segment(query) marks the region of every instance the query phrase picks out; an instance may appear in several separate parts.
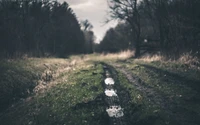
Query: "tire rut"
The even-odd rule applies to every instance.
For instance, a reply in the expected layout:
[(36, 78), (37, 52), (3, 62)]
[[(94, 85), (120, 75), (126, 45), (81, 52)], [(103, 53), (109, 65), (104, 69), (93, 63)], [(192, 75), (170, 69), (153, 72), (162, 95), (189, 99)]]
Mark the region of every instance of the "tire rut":
[[(189, 111), (185, 111), (186, 109), (184, 108), (175, 100), (169, 95), (165, 94), (161, 91), (151, 86), (150, 86), (139, 78), (138, 76), (133, 74), (131, 70), (117, 63), (113, 63), (111, 64), (109, 63), (114, 69), (121, 73), (122, 73), (122, 75), (126, 77), (126, 78), (132, 86), (133, 85), (136, 90), (140, 92), (142, 97), (149, 102), (146, 104), (149, 104), (153, 106), (158, 106), (160, 110), (161, 120), (165, 121), (166, 124), (171, 124), (167, 122), (169, 121), (172, 122), (175, 124), (185, 125), (189, 124), (194, 125), (198, 125), (195, 123), (199, 123), (199, 120), (196, 120), (194, 119), (198, 116), (198, 115), (193, 116), (194, 118), (192, 118), (190, 115), (190, 113), (193, 113), (188, 110)], [(191, 121), (191, 119), (193, 119), (195, 120), (196, 121)]]
[(154, 87), (149, 86), (142, 81), (139, 77), (135, 76), (131, 71), (121, 66), (114, 64), (112, 65), (125, 76), (132, 85), (134, 85), (135, 88), (142, 93), (142, 96), (148, 100), (150, 104), (156, 105), (160, 107), (161, 109), (168, 110), (169, 112), (170, 108), (170, 105), (174, 103), (173, 102), (163, 95), (161, 94), (153, 88)]
[[(104, 90), (105, 88), (105, 101), (107, 105), (108, 106), (106, 110), (109, 116), (110, 125), (126, 125), (125, 119), (124, 118), (123, 107), (121, 107), (122, 100), (118, 97), (120, 96), (116, 89), (118, 85), (119, 88), (119, 84), (117, 78), (113, 76), (112, 72), (113, 72), (110, 66), (106, 64), (103, 64), (104, 68), (104, 80), (105, 78), (103, 85)], [(109, 95), (109, 93), (112, 94), (113, 95)], [(110, 92), (114, 91), (112, 92), (114, 93), (110, 93)], [(107, 91), (108, 93), (106, 93)]]

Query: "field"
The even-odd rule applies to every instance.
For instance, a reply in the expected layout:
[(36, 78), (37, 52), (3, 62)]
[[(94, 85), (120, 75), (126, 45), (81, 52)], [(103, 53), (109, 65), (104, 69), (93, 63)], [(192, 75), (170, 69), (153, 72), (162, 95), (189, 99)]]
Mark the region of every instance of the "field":
[(18, 60), (4, 60), (0, 61), (0, 92), (0, 124), (3, 125), (104, 125), (109, 125), (109, 118), (106, 111), (105, 96), (103, 87), (104, 81), (104, 65), (108, 66), (116, 83), (116, 88), (124, 114), (124, 124), (129, 125), (200, 125), (200, 70), (198, 59), (192, 58), (188, 55), (185, 55), (178, 60), (164, 60), (161, 56), (145, 57), (138, 59), (129, 58), (134, 54), (130, 51), (113, 54), (102, 54), (80, 55), (72, 56), (66, 59), (48, 58), (30, 58)]

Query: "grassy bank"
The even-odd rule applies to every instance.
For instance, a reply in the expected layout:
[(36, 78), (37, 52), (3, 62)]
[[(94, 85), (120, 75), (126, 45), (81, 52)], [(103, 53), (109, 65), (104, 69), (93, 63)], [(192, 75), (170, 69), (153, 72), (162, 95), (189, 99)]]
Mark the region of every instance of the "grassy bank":
[(200, 123), (199, 116), (200, 108), (199, 104), (200, 100), (200, 71), (197, 59), (190, 60), (185, 57), (175, 61), (169, 60), (165, 60), (158, 56), (141, 58), (142, 59), (130, 59), (133, 53), (131, 51), (115, 54), (102, 54), (82, 55), (72, 56), (67, 59), (59, 59), (53, 58), (45, 59), (31, 58), (23, 60), (5, 60), (0, 62), (0, 75), (1, 105), (4, 106), (1, 110), (0, 117), (0, 123), (3, 125), (58, 125), (100, 125), (109, 123), (104, 100), (103, 101), (104, 91), (101, 84), (104, 80), (102, 75), (103, 71), (102, 63), (110, 65), (117, 84), (116, 86), (117, 92), (121, 101), (121, 105), (124, 109), (124, 115), (127, 125), (135, 124), (136, 125), (177, 125), (199, 125)]
[(173, 61), (169, 60), (162, 60), (159, 56), (159, 59), (154, 57), (154, 59), (150, 58), (130, 59), (122, 61), (118, 61), (114, 63), (109, 63), (117, 69), (119, 78), (122, 86), (125, 89), (122, 91), (127, 91), (130, 95), (130, 101), (125, 105), (125, 110), (127, 114), (128, 119), (127, 120), (129, 124), (144, 125), (152, 124), (153, 125), (178, 125), (176, 124), (185, 125), (196, 125), (200, 124), (200, 119), (199, 121), (200, 113), (199, 115), (200, 109), (199, 103), (200, 101), (200, 72), (199, 67), (192, 62), (180, 60)]
[[(36, 93), (29, 96), (19, 103), (14, 105), (4, 112), (0, 118), (1, 124), (4, 125), (12, 124), (19, 125), (25, 124), (34, 125), (42, 124), (47, 125), (63, 124), (74, 125), (74, 123), (79, 124), (83, 124), (87, 125), (89, 121), (89, 123), (98, 124), (100, 125), (105, 123), (104, 115), (106, 115), (104, 111), (104, 104), (102, 100), (102, 96), (103, 90), (101, 85), (102, 79), (102, 74), (103, 70), (100, 64), (77, 62), (73, 58), (66, 61), (62, 59), (54, 61), (47, 59), (48, 65), (49, 67), (53, 68), (56, 72), (60, 72), (59, 75), (53, 77), (45, 87), (41, 87)], [(26, 64), (33, 66), (29, 63), (35, 61), (38, 63), (33, 65), (35, 66), (42, 63), (40, 61), (39, 63), (37, 58), (32, 60), (28, 60)], [(31, 70), (32, 72), (38, 68), (41, 70), (41, 75), (44, 70), (39, 66)], [(39, 59), (43, 64), (46, 60)], [(38, 85), (34, 87), (41, 86), (45, 86), (43, 85)], [(58, 69), (62, 67), (60, 66), (65, 66), (61, 69)], [(63, 60), (65, 63), (61, 63)], [(23, 85), (18, 87), (24, 87)], [(20, 67), (24, 67), (24, 65)]]
[(70, 59), (45, 58), (28, 58), (22, 60), (18, 59), (14, 60), (1, 60), (0, 63), (0, 92), (1, 90), (0, 97), (0, 105), (1, 103), (0, 112), (1, 112), (9, 107), (13, 104), (25, 99), (29, 96), (36, 94), (40, 91), (42, 91), (47, 88), (51, 85), (55, 83), (63, 81), (62, 75), (63, 73), (72, 71), (78, 68), (79, 66), (81, 69), (83, 63), (74, 58)]

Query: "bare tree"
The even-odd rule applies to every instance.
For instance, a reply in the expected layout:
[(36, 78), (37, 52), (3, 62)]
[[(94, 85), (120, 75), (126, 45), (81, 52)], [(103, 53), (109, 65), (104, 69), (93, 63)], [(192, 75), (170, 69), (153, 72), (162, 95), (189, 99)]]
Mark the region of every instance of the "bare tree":
[(140, 55), (140, 51), (141, 31), (140, 16), (138, 7), (139, 5), (139, 0), (108, 0), (108, 4), (110, 9), (110, 15), (111, 19), (117, 19), (121, 20), (126, 21), (130, 24), (132, 31), (134, 45), (135, 51), (135, 57), (139, 57)]
[(86, 31), (88, 30), (89, 32), (93, 27), (93, 26), (87, 19), (83, 21), (81, 21), (81, 26), (85, 32)]

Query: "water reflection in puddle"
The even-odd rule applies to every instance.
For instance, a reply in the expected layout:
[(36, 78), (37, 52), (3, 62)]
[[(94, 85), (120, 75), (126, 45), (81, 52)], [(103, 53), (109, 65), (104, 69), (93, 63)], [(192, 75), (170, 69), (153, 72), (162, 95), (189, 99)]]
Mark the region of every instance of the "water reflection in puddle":
[(124, 115), (123, 110), (121, 107), (122, 106), (110, 106), (107, 110), (106, 108), (107, 114), (108, 112), (109, 117), (114, 117), (118, 118), (123, 116)]
[(114, 85), (115, 82), (114, 81), (112, 78), (106, 78), (105, 80), (105, 84), (108, 85)]
[(113, 96), (117, 96), (116, 91), (117, 90), (110, 89), (106, 89), (105, 92), (106, 96), (112, 97)]
[[(108, 99), (111, 103), (112, 102), (111, 104), (114, 102), (116, 102), (118, 99), (117, 91), (113, 89), (115, 88), (114, 87), (115, 81), (114, 83), (113, 77), (112, 79), (109, 75), (109, 77), (104, 80), (104, 81), (106, 85), (107, 86), (112, 88), (108, 89), (106, 87), (105, 91), (105, 95), (110, 98)], [(123, 116), (124, 116), (123, 110), (120, 105), (114, 104), (114, 105), (109, 105), (109, 108), (106, 109), (107, 114), (108, 112), (109, 117), (112, 117), (119, 118)], [(106, 74), (109, 74), (107, 71)], [(117, 100), (116, 99), (117, 96)]]

